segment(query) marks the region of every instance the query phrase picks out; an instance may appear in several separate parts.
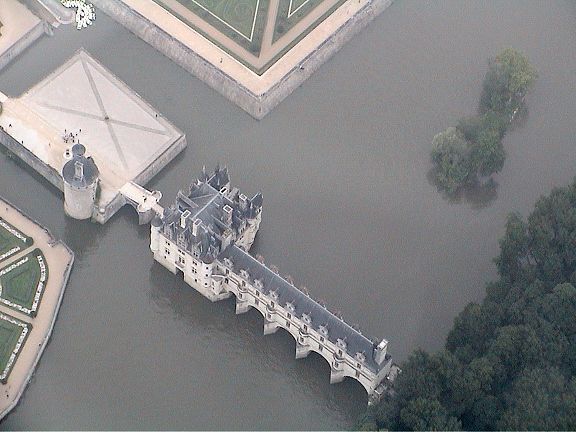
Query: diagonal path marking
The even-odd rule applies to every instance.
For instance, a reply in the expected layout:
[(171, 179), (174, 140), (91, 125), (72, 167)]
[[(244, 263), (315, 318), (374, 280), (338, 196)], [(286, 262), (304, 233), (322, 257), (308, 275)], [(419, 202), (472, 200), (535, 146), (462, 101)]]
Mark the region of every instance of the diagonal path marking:
[[(91, 86), (93, 92), (96, 98), (102, 114), (105, 120), (108, 118), (104, 105), (101, 98), (94, 80), (86, 64), (84, 59), (82, 59), (81, 62)], [(105, 121), (112, 139), (116, 148), (118, 156), (124, 167), (124, 168), (128, 169), (128, 165), (124, 154), (120, 145), (117, 137), (110, 122)]]

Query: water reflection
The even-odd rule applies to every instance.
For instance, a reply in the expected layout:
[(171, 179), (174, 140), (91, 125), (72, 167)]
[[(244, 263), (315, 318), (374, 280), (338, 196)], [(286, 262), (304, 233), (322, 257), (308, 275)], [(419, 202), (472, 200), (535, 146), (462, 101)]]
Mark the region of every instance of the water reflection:
[(497, 181), (492, 177), (488, 177), (484, 179), (478, 179), (465, 185), (452, 194), (448, 192), (437, 183), (436, 167), (432, 167), (427, 174), (428, 182), (436, 187), (437, 191), (441, 194), (443, 198), (452, 204), (460, 204), (464, 202), (470, 205), (471, 209), (479, 210), (490, 206), (496, 199), (498, 195), (497, 191), (498, 187)]
[[(334, 410), (345, 414), (346, 422), (352, 423), (365, 408), (368, 400), (366, 392), (360, 383), (347, 377), (342, 383), (330, 384), (330, 365), (319, 355), (313, 352), (304, 359), (295, 359), (295, 339), (286, 331), (280, 328), (275, 334), (263, 336), (263, 318), (259, 312), (254, 309), (240, 315), (235, 315), (235, 300), (234, 295), (229, 299), (213, 303), (206, 299), (183, 281), (181, 274), (174, 275), (156, 262), (150, 267), (150, 297), (159, 312), (167, 319), (176, 319), (222, 345), (237, 344), (233, 350), (241, 353), (258, 352), (257, 356), (265, 361), (260, 367), (285, 375), (286, 380), (291, 382), (291, 391), (306, 394), (308, 398), (327, 404), (326, 415), (332, 415)], [(258, 373), (260, 369), (233, 372), (248, 374)]]

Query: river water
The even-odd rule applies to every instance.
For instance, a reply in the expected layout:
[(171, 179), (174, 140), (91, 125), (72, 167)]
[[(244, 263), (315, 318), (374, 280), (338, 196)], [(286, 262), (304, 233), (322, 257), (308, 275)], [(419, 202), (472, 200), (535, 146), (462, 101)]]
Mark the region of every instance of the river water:
[[(187, 134), (189, 147), (148, 186), (163, 191), (165, 204), (200, 172), (202, 165), (228, 164), (233, 182), (248, 194), (264, 192), (263, 222), (254, 249), (330, 305), (370, 335), (388, 338), (394, 359), (401, 362), (414, 348), (440, 349), (455, 316), (467, 302), (482, 299), (485, 283), (496, 276), (493, 261), (508, 212), (527, 214), (539, 196), (570, 182), (576, 172), (576, 54), (576, 2), (511, 0), (488, 2), (454, 0), (428, 2), (398, 0), (260, 123), (101, 13), (92, 27), (80, 32), (71, 27), (58, 29), (54, 37), (42, 39), (0, 74), (0, 91), (18, 96), (83, 46)], [(0, 194), (44, 224), (76, 252), (76, 260), (53, 336), (19, 405), (0, 426), (7, 429), (159, 429), (348, 429), (365, 406), (366, 396), (360, 385), (351, 380), (330, 386), (328, 365), (317, 355), (294, 361), (294, 341), (284, 332), (262, 337), (262, 319), (256, 311), (236, 317), (233, 300), (212, 304), (154, 262), (148, 248), (148, 227), (138, 227), (135, 212), (126, 207), (104, 227), (70, 220), (64, 217), (60, 193), (40, 177), (4, 155), (0, 155)], [(432, 136), (476, 110), (488, 58), (507, 45), (523, 50), (541, 74), (528, 100), (528, 114), (505, 138), (506, 162), (493, 191), (469, 193), (458, 202), (444, 200), (427, 179)]]

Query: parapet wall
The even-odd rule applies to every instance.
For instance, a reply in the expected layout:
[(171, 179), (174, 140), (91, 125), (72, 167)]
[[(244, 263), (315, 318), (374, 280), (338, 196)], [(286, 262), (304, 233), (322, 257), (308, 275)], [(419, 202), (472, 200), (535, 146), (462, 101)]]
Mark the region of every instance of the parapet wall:
[(215, 65), (207, 61), (191, 49), (120, 0), (91, 0), (94, 4), (121, 24), (159, 51), (213, 88), (257, 119), (261, 119), (293, 91), (348, 41), (391, 4), (394, 0), (373, 0), (351, 17), (301, 62), (293, 67), (280, 81), (263, 94), (255, 94)]
[(54, 169), (45, 163), (20, 143), (17, 141), (0, 126), (0, 143), (10, 151), (39, 173), (57, 188), (63, 191), (64, 187), (63, 181), (61, 175)]
[(45, 24), (41, 21), (35, 26), (27, 33), (3, 53), (0, 56), (0, 70), (1, 70), (16, 57), (43, 35), (45, 32)]

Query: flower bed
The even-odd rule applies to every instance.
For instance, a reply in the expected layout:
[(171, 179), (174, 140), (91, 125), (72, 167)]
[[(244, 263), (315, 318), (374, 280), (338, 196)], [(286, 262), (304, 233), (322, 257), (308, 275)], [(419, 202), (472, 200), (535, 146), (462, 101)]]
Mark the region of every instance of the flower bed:
[(21, 321), (9, 315), (0, 313), (0, 383), (5, 384), (15, 362), (21, 350), (32, 327), (31, 325)]
[(36, 249), (10, 265), (0, 270), (0, 302), (11, 308), (19, 311), (31, 316), (36, 316), (48, 277), (48, 270), (43, 253), (38, 249)]
[(3, 219), (0, 217), (0, 262), (14, 255), (20, 251), (33, 244), (33, 239), (25, 235)]

